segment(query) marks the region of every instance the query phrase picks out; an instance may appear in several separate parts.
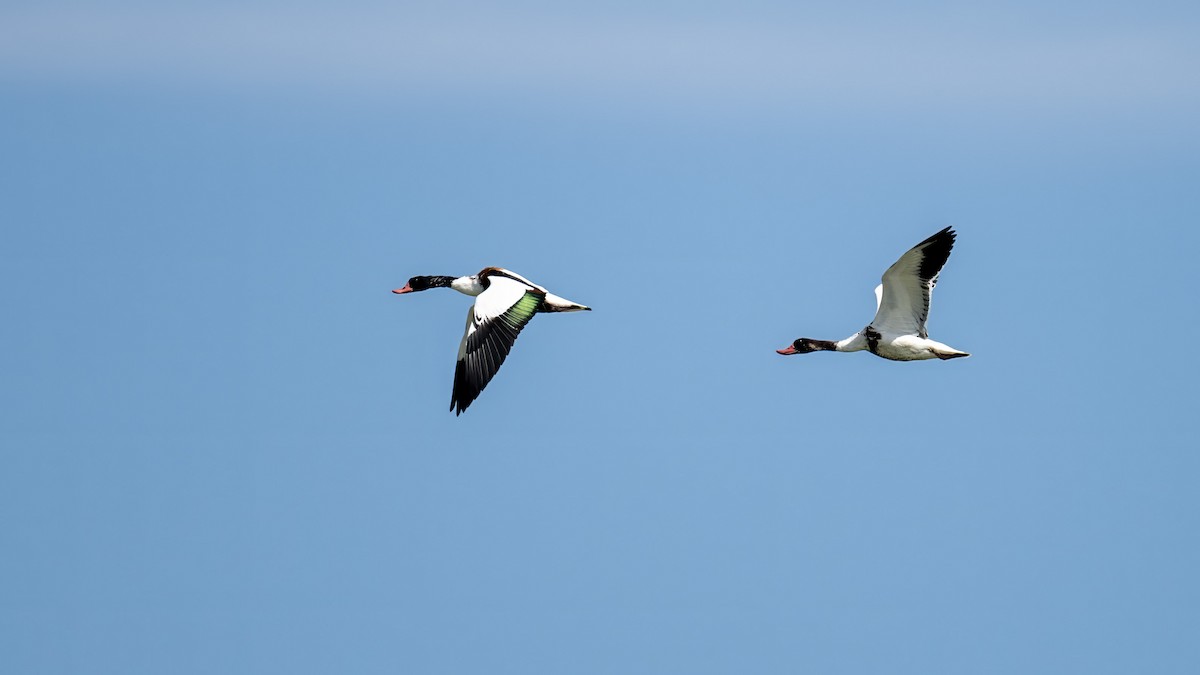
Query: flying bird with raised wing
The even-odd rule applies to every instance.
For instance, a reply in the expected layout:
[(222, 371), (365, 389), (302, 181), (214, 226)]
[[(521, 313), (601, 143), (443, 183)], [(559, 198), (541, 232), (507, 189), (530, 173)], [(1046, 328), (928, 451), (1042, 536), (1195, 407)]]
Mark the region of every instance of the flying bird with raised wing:
[(881, 285), (876, 288), (877, 313), (871, 323), (858, 333), (839, 341), (800, 338), (777, 353), (787, 355), (826, 351), (849, 352), (867, 350), (876, 355), (890, 360), (907, 361), (937, 358), (944, 360), (970, 356), (969, 354), (928, 338), (926, 326), (933, 291), (940, 272), (947, 261), (956, 239), (956, 233), (949, 226), (910, 249), (884, 272)]
[(555, 295), (515, 273), (498, 267), (488, 267), (475, 275), (459, 277), (441, 276), (418, 276), (411, 278), (403, 288), (392, 290), (398, 295), (435, 288), (448, 287), (477, 299), (468, 312), (465, 331), (459, 347), (450, 407), (458, 415), (465, 411), (493, 378), (509, 353), (520, 332), (536, 314), (592, 310), (591, 308)]

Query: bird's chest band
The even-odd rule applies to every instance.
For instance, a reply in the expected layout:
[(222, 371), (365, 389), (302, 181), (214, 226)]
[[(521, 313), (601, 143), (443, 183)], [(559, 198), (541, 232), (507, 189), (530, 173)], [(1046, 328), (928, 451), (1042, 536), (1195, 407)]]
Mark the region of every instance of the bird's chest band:
[(872, 327), (869, 326), (864, 329), (863, 334), (867, 341), (869, 351), (875, 355), (879, 355), (878, 348), (882, 335)]

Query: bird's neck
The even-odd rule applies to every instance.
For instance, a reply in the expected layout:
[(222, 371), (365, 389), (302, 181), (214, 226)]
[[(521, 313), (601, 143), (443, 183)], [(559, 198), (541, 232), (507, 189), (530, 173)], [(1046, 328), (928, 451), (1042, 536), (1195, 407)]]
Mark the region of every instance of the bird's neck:
[(868, 344), (862, 333), (858, 333), (837, 342), (827, 342), (828, 346), (822, 348), (842, 352), (849, 352), (860, 351), (868, 348)]
[(444, 277), (447, 281), (445, 285), (461, 293), (471, 296), (479, 296), (485, 289), (477, 276), (466, 276), (456, 278), (448, 277)]

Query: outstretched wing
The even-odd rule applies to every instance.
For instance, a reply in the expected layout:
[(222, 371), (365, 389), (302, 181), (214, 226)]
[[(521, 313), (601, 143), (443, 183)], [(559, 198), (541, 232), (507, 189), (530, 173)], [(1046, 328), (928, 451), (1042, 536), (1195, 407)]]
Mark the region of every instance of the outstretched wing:
[(932, 292), (940, 272), (951, 252), (956, 235), (951, 228), (947, 227), (913, 247), (884, 272), (882, 279), (882, 297), (877, 288), (876, 293), (879, 304), (877, 313), (871, 325), (879, 331), (903, 334), (912, 334), (927, 339), (926, 322), (930, 307)]
[(487, 289), (477, 297), (475, 303), (468, 313), (465, 332), (459, 349), (450, 408), (460, 415), (475, 400), (500, 368), (520, 332), (533, 317), (545, 293), (508, 278), (492, 276)]

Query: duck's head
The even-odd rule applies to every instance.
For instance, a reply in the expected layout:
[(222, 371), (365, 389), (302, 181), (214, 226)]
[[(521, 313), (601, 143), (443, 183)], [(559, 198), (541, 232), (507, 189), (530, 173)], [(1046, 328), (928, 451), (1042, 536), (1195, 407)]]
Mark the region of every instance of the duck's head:
[(777, 350), (777, 353), (784, 355), (803, 354), (812, 352), (832, 349), (829, 342), (807, 338), (799, 338), (789, 346), (783, 349)]
[(407, 283), (403, 288), (395, 289), (391, 292), (401, 294), (426, 290), (431, 288), (444, 287), (449, 287), (451, 283), (455, 280), (455, 277), (445, 276), (416, 276), (409, 279)]

